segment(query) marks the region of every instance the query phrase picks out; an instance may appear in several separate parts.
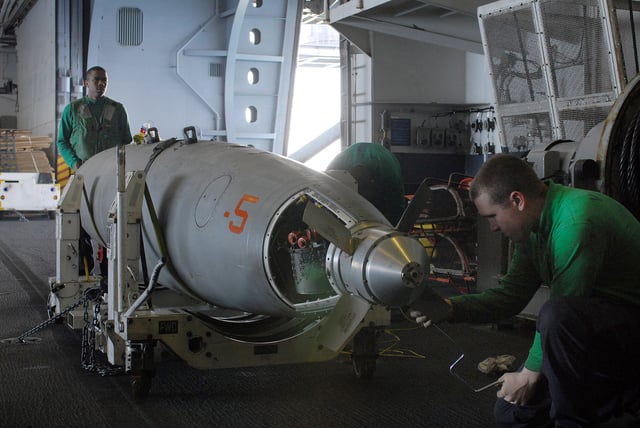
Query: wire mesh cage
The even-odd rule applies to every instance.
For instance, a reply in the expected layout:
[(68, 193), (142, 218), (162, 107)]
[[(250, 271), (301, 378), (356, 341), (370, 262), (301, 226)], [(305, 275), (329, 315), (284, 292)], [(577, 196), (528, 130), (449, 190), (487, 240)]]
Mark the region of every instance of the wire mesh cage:
[(580, 141), (597, 124), (603, 121), (626, 82), (638, 72), (637, 58), (636, 29), (640, 20), (637, 2), (606, 0), (540, 0), (536, 1), (501, 1), (479, 7), (478, 14), (485, 52), (491, 74), (499, 126), (500, 142), (504, 151), (528, 151), (537, 144), (562, 139)]

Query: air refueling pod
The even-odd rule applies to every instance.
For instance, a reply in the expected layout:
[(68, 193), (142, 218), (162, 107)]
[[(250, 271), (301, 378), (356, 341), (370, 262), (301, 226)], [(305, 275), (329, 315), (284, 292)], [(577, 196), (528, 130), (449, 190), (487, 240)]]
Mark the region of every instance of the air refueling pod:
[[(297, 317), (324, 312), (333, 308), (341, 295), (348, 294), (370, 303), (391, 307), (407, 305), (418, 297), (422, 290), (424, 276), (429, 264), (426, 252), (418, 241), (393, 228), (379, 211), (353, 189), (324, 173), (314, 171), (295, 161), (269, 152), (227, 143), (205, 142), (190, 144), (180, 141), (167, 140), (162, 143), (126, 146), (126, 171), (145, 171), (148, 194), (142, 216), (142, 244), (145, 263), (149, 271), (161, 256), (169, 260), (157, 283), (217, 307), (270, 316)], [(109, 211), (116, 194), (116, 149), (110, 149), (86, 161), (78, 171), (84, 178), (87, 201), (81, 205), (81, 219), (83, 226), (93, 238), (108, 246)]]

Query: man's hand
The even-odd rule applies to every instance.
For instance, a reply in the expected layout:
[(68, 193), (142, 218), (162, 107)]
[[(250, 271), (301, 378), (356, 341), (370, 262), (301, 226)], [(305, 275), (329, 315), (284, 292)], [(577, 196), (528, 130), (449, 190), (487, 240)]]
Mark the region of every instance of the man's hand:
[(418, 310), (410, 310), (409, 312), (409, 316), (414, 319), (414, 320), (417, 324), (421, 325), (426, 328), (430, 326), (432, 324), (432, 320), (425, 314)]
[(523, 405), (527, 404), (527, 403), (533, 394), (536, 382), (540, 379), (541, 373), (532, 371), (523, 367), (521, 372), (507, 373), (500, 377), (499, 381), (502, 381), (502, 386), (497, 393), (497, 398), (502, 398), (506, 401), (512, 404)]
[(427, 287), (420, 298), (411, 304), (408, 309), (409, 316), (418, 324), (426, 328), (432, 324), (436, 324), (451, 318), (452, 314), (452, 307), (450, 302), (448, 299), (444, 299), (428, 287)]
[(83, 161), (81, 159), (77, 159), (75, 163), (75, 165), (73, 169), (76, 170), (82, 165)]

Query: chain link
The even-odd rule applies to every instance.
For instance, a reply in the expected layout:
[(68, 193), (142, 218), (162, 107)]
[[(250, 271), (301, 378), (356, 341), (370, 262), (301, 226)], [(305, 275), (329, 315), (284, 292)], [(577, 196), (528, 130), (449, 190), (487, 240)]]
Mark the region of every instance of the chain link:
[[(90, 323), (88, 310), (89, 304), (89, 299), (84, 299), (84, 324), (82, 333), (81, 352), (81, 364), (84, 369), (90, 371), (95, 371), (95, 339), (96, 317), (99, 313), (99, 309), (101, 304), (101, 300), (96, 299), (94, 306), (94, 314), (93, 321)], [(98, 314), (96, 314), (96, 309), (98, 310)]]
[[(95, 349), (95, 337), (96, 331), (100, 329), (101, 307), (103, 300), (102, 293), (92, 300), (85, 298), (84, 305), (84, 318), (85, 324), (83, 328), (81, 348), (81, 362), (83, 369), (91, 372), (95, 372), (102, 376), (114, 376), (124, 374), (124, 367), (108, 364), (99, 364), (96, 362)], [(91, 323), (89, 319), (89, 302), (94, 301), (93, 312)]]
[(25, 343), (24, 339), (49, 326), (56, 323), (72, 311), (81, 305), (86, 304), (87, 299), (92, 298), (91, 296), (95, 293), (97, 294), (102, 288), (97, 287), (95, 288), (91, 288), (86, 290), (82, 298), (77, 302), (73, 304), (68, 307), (63, 311), (53, 316), (30, 329), (25, 332), (16, 339), (22, 343)]
[[(25, 343), (24, 339), (51, 325), (55, 324), (72, 311), (82, 305), (84, 306), (84, 320), (85, 324), (83, 328), (81, 348), (81, 363), (83, 368), (88, 371), (95, 372), (102, 376), (112, 376), (125, 373), (123, 366), (105, 365), (100, 365), (96, 363), (95, 350), (95, 332), (100, 328), (101, 305), (103, 301), (103, 288), (99, 286), (97, 287), (89, 288), (84, 291), (82, 298), (62, 311), (23, 333), (17, 339), (20, 343)], [(93, 314), (92, 320), (89, 319), (89, 303), (94, 301)]]

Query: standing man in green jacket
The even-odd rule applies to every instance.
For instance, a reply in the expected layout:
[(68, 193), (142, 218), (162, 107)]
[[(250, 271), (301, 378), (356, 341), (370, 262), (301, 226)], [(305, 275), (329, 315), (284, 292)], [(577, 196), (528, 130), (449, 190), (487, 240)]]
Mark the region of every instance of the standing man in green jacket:
[[(84, 83), (87, 95), (66, 105), (62, 115), (56, 144), (59, 152), (69, 167), (76, 170), (88, 159), (99, 152), (116, 146), (130, 143), (132, 139), (126, 111), (123, 105), (105, 96), (107, 85), (107, 74), (104, 68), (96, 66), (87, 70)], [(80, 274), (89, 274), (93, 265), (93, 254), (88, 236), (85, 231), (81, 228), (80, 251)], [(86, 261), (87, 269), (83, 268)]]
[(63, 112), (58, 133), (57, 144), (58, 150), (69, 167), (77, 170), (83, 162), (99, 152), (113, 147), (117, 145), (130, 143), (132, 139), (126, 111), (123, 105), (105, 96), (107, 85), (107, 74), (104, 68), (95, 65), (87, 71), (84, 83), (86, 90), (86, 96), (70, 103)]
[[(449, 319), (454, 322), (489, 322), (508, 318), (521, 312), (542, 284), (550, 288), (550, 298), (542, 307), (538, 315), (535, 335), (528, 358), (519, 372), (503, 374), (495, 409), (498, 427), (529, 427), (546, 426), (551, 421), (561, 427), (593, 427), (640, 398), (640, 289), (640, 222), (620, 203), (601, 193), (567, 187), (548, 181), (541, 181), (526, 161), (511, 155), (495, 155), (486, 162), (472, 182), (470, 193), (480, 215), (488, 220), (493, 231), (500, 231), (514, 242), (514, 251), (506, 274), (500, 279), (498, 287), (479, 293), (453, 297), (447, 301), (451, 307)], [(415, 309), (410, 315), (426, 327), (430, 322), (427, 315)]]

